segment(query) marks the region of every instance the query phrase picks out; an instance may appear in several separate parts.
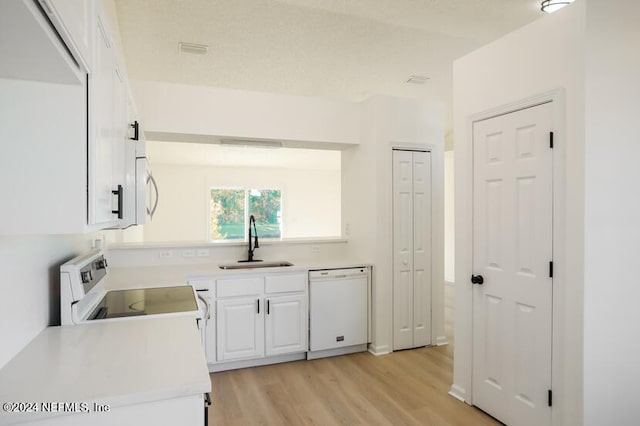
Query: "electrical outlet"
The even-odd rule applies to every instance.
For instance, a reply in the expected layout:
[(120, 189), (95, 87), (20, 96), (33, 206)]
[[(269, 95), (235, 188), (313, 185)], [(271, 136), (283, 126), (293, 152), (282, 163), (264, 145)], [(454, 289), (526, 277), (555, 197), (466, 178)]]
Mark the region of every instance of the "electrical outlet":
[(351, 224), (347, 223), (345, 225), (345, 236), (349, 236), (350, 234), (350, 225)]
[(194, 249), (184, 249), (182, 252), (182, 256), (185, 257), (194, 257), (196, 254), (196, 250)]
[(311, 252), (314, 253), (320, 253), (320, 246), (316, 244), (312, 244), (311, 248)]
[(200, 257), (208, 257), (210, 252), (209, 249), (198, 249), (197, 252), (197, 256)]
[(159, 257), (162, 259), (170, 258), (173, 257), (173, 251), (169, 250), (164, 250), (166, 251), (162, 251), (159, 253)]

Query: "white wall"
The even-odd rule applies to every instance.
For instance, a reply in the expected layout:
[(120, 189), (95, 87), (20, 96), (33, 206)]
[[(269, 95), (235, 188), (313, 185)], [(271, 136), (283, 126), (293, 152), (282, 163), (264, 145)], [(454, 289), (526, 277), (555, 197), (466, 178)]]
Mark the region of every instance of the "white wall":
[(446, 151), (444, 154), (444, 242), (444, 280), (450, 283), (455, 282), (455, 221), (454, 200), (455, 196), (454, 179), (454, 151)]
[(392, 350), (392, 180), (392, 147), (430, 148), (432, 155), (432, 246), (433, 250), (432, 265), (432, 329), (433, 343), (446, 343), (444, 334), (443, 257), (443, 181), (444, 149), (444, 123), (442, 106), (428, 102), (384, 96), (373, 96), (362, 103), (361, 142), (358, 147), (344, 151), (342, 160), (343, 228), (349, 241), (349, 254), (374, 260), (372, 305), (374, 314), (373, 321), (373, 339), (371, 349), (374, 353), (384, 353)]
[(598, 1), (588, 0), (587, 5), (586, 109), (585, 178), (584, 368), (584, 425), (608, 425), (639, 424), (640, 410), (635, 391), (640, 380), (638, 357), (640, 350), (640, 278), (638, 267), (640, 256), (640, 166), (640, 140), (636, 126), (640, 115), (640, 55), (638, 49), (640, 38), (640, 2), (621, 0)]
[(283, 238), (316, 237), (341, 237), (341, 193), (340, 170), (310, 170), (245, 167), (217, 167), (153, 164), (153, 172), (161, 192), (159, 207), (153, 220), (144, 226), (144, 242), (186, 241), (208, 241), (209, 197), (211, 187), (239, 187), (277, 189), (282, 190), (282, 204)]
[(0, 369), (28, 343), (48, 325), (60, 325), (59, 290), (59, 266), (77, 255), (90, 249), (94, 235), (71, 235), (63, 236), (0, 237), (0, 270), (3, 274), (0, 283)]
[(260, 138), (333, 144), (337, 143), (357, 144), (359, 140), (359, 105), (355, 103), (315, 98), (227, 89), (150, 81), (132, 81), (131, 83), (144, 131), (193, 135), (210, 135), (240, 138)]
[(583, 237), (584, 231), (584, 103), (585, 1), (578, 0), (570, 6), (536, 21), (454, 62), (454, 103), (456, 236), (455, 241), (456, 275), (454, 378), (452, 394), (471, 402), (471, 332), (472, 292), (468, 278), (472, 273), (472, 222), (470, 205), (472, 201), (472, 148), (470, 116), (559, 88), (564, 90), (564, 119), (556, 120), (557, 140), (555, 158), (563, 164), (554, 164), (554, 169), (563, 171), (553, 177), (558, 184), (555, 196), (555, 208), (564, 212), (554, 224), (565, 246), (554, 252), (554, 284), (556, 288), (554, 297), (554, 424), (577, 425), (582, 424), (582, 316), (584, 253)]
[[(122, 268), (133, 267), (148, 267), (174, 265), (217, 265), (235, 262), (240, 259), (246, 259), (247, 253), (247, 243), (237, 243), (220, 245), (203, 242), (199, 244), (190, 243), (186, 244), (174, 243), (151, 245), (126, 244), (109, 247), (109, 266)], [(267, 241), (260, 242), (260, 247), (256, 252), (256, 257), (266, 261), (289, 261), (295, 264), (330, 266), (333, 261), (347, 259), (348, 244), (345, 240), (294, 242)], [(208, 256), (200, 257), (182, 257), (182, 250), (193, 250), (193, 248), (201, 248), (210, 250)], [(348, 257), (350, 262), (365, 264), (369, 264), (370, 260), (361, 257), (357, 258)], [(161, 257), (161, 253), (165, 254), (171, 252), (171, 257)]]

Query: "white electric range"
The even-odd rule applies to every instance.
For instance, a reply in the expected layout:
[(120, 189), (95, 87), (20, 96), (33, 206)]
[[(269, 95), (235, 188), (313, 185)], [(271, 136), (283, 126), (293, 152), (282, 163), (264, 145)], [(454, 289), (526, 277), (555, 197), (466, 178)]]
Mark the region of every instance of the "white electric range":
[(199, 297), (194, 288), (189, 285), (163, 286), (132, 286), (128, 288), (109, 289), (108, 263), (102, 250), (94, 249), (89, 253), (79, 256), (64, 264), (60, 268), (61, 326), (97, 321), (119, 321), (146, 318), (153, 316), (192, 316), (198, 324), (198, 328), (202, 329), (204, 320), (208, 314), (208, 307), (205, 300)]

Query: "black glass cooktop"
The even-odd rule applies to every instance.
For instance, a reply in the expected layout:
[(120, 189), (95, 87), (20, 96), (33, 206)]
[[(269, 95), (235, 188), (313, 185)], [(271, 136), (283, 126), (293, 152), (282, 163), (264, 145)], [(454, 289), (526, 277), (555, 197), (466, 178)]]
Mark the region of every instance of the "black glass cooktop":
[(94, 310), (89, 316), (88, 320), (95, 320), (155, 314), (175, 313), (182, 312), (194, 311), (198, 309), (197, 303), (191, 286), (177, 286), (173, 287), (165, 287), (138, 289), (118, 290), (108, 291)]

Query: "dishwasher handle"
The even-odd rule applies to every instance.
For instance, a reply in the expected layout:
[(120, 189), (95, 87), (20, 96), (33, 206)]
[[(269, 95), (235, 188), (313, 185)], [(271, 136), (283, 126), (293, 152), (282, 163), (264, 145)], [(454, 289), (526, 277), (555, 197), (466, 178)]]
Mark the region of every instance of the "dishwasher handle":
[(320, 281), (342, 279), (349, 279), (354, 278), (367, 277), (369, 273), (369, 267), (356, 267), (358, 268), (340, 269), (316, 270), (309, 271), (309, 281)]

